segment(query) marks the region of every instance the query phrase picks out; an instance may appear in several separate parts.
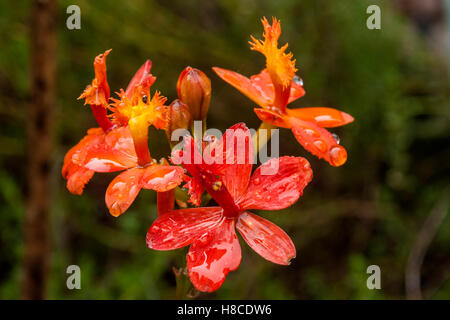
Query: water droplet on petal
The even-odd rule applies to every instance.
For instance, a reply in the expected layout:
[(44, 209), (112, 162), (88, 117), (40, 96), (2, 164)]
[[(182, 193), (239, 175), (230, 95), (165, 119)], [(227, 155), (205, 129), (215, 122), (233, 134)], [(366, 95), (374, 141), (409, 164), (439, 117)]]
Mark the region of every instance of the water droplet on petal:
[(303, 86), (303, 79), (296, 75), (296, 76), (293, 77), (293, 81), (297, 84)]
[(335, 140), (337, 144), (340, 144), (340, 138), (337, 134), (333, 133), (332, 134), (332, 135)]
[(303, 78), (302, 80), (299, 76), (295, 75), (297, 76), (294, 76), (293, 81), (297, 84), (301, 86), (303, 86)]
[(330, 156), (331, 164), (334, 166), (340, 166), (344, 164), (346, 162), (347, 158), (347, 153), (345, 149), (341, 146), (336, 146), (330, 150)]
[(312, 129), (307, 128), (303, 130), (305, 131), (305, 133), (310, 136), (314, 137), (318, 137), (321, 135), (318, 132)]
[(322, 153), (327, 151), (327, 147), (326, 143), (322, 140), (319, 139), (319, 140), (314, 141), (313, 143), (316, 148), (318, 148), (321, 153), (322, 151)]
[(259, 185), (261, 183), (261, 179), (258, 177), (259, 178), (255, 178), (253, 181), (254, 186), (255, 185)]

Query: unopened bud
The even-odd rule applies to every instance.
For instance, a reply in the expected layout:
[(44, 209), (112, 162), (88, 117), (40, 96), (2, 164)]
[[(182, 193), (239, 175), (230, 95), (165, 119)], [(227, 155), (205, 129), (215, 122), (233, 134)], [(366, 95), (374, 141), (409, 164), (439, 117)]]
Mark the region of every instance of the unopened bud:
[(189, 67), (186, 67), (180, 75), (177, 84), (178, 98), (188, 106), (193, 120), (205, 120), (209, 108), (211, 96), (211, 83), (209, 78), (201, 71), (197, 69)]
[(170, 142), (172, 132), (178, 129), (189, 129), (191, 125), (192, 121), (192, 117), (190, 112), (188, 106), (178, 99), (177, 99), (172, 102), (168, 108), (168, 123), (166, 131), (167, 136)]

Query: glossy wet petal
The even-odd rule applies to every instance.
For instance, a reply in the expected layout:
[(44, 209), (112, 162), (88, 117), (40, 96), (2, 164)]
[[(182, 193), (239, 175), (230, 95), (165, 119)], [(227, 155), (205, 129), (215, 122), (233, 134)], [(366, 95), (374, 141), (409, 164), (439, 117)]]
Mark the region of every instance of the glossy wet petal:
[(278, 210), (286, 208), (295, 203), (302, 194), (305, 187), (312, 179), (313, 174), (310, 164), (305, 158), (284, 156), (284, 157), (271, 159), (256, 169), (252, 176), (247, 190), (244, 196), (239, 202), (240, 207), (244, 210), (250, 209), (271, 210)]
[(336, 127), (344, 125), (353, 122), (354, 118), (350, 115), (346, 113), (336, 109), (324, 107), (312, 107), (310, 108), (287, 109), (286, 111), (289, 116), (297, 118), (301, 120), (314, 122), (317, 125), (321, 127)]
[(261, 121), (271, 124), (278, 127), (286, 128), (290, 128), (291, 126), (285, 115), (276, 112), (261, 108), (254, 108), (255, 113)]
[(137, 165), (137, 158), (132, 137), (128, 127), (120, 127), (110, 131), (105, 138), (104, 143), (93, 145), (86, 149), (83, 154), (78, 154), (74, 156), (74, 161), (78, 164), (97, 172), (110, 172), (119, 171), (124, 169), (133, 167)]
[(234, 199), (238, 198), (246, 191), (249, 181), (253, 164), (253, 151), (251, 135), (249, 130), (244, 123), (239, 123), (226, 130), (224, 135), (216, 150), (222, 150), (224, 157), (223, 163), (224, 163), (222, 179), (228, 191)]
[(65, 177), (67, 180), (66, 186), (69, 191), (74, 194), (81, 195), (83, 192), (85, 186), (94, 175), (94, 171), (79, 166), (72, 163), (68, 168), (67, 166), (67, 172)]
[(85, 150), (89, 148), (90, 146), (95, 145), (104, 141), (104, 131), (100, 128), (94, 128), (89, 130), (86, 136), (76, 145), (69, 150), (65, 156), (63, 165), (62, 170), (62, 176), (69, 181), (67, 181), (67, 187), (70, 192), (78, 195), (82, 194), (85, 185), (92, 177), (94, 173), (87, 169), (85, 169), (74, 162), (74, 155), (81, 157), (85, 154)]
[(291, 83), (290, 98), (289, 96), (288, 103), (290, 103), (304, 96), (305, 95), (305, 91), (303, 87), (299, 82), (295, 80), (295, 76)]
[(197, 290), (205, 292), (211, 292), (217, 290), (221, 286), (229, 272), (238, 269), (241, 259), (241, 248), (235, 230), (235, 224), (233, 219), (224, 219), (221, 225), (208, 232), (191, 244), (187, 257), (187, 265), (191, 282), (195, 286)]
[(212, 68), (218, 75), (218, 76), (255, 102), (257, 104), (261, 106), (267, 106), (273, 102), (273, 97), (270, 97), (263, 93), (265, 92), (263, 88), (259, 87), (258, 88), (253, 85), (250, 79), (238, 73), (228, 70), (216, 67)]
[[(268, 101), (268, 104), (273, 104), (275, 97), (275, 89), (271, 78), (269, 73), (267, 69), (263, 69), (259, 74), (251, 76), (250, 80), (255, 89), (257, 89), (262, 97), (263, 97), (265, 101)], [(288, 103), (290, 103), (305, 95), (305, 91), (301, 85), (297, 81), (292, 80), (290, 90), (290, 94), (288, 99)]]
[(180, 184), (183, 180), (184, 171), (182, 167), (176, 166), (171, 166), (159, 165), (155, 164), (142, 169), (143, 173), (141, 182), (143, 188), (147, 189), (151, 189), (156, 191), (161, 192), (167, 191), (176, 187)]
[(223, 211), (221, 207), (207, 207), (203, 208), (195, 208), (175, 210), (163, 214), (157, 218), (148, 231), (146, 239), (148, 248), (157, 250), (171, 250), (183, 247), (191, 243), (206, 233), (217, 227), (221, 222), (223, 218)]
[(292, 131), (298, 142), (307, 150), (319, 158), (323, 159), (332, 165), (337, 167), (343, 165), (347, 159), (347, 153), (344, 147), (340, 146), (330, 132), (325, 129), (318, 126), (312, 122), (300, 120), (291, 117), (290, 119), (292, 126)]
[(128, 209), (135, 199), (142, 187), (141, 180), (144, 170), (140, 168), (133, 168), (125, 171), (118, 175), (109, 185), (106, 192), (105, 198), (106, 204), (109, 210), (110, 214), (116, 217), (122, 214)]
[(260, 217), (249, 212), (245, 212), (240, 215), (236, 224), (236, 227), (244, 239), (250, 247), (265, 259), (274, 263), (284, 265), (288, 265), (293, 258), (295, 258), (296, 254), (295, 246), (290, 238), (284, 231), (274, 224)]

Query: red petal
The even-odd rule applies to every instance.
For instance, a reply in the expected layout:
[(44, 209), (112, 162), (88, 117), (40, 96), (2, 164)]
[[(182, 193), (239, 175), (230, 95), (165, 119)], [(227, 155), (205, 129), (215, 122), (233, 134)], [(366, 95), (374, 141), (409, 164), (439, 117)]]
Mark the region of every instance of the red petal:
[(339, 145), (331, 133), (311, 122), (295, 119), (297, 118), (290, 118), (292, 126), (292, 131), (299, 143), (307, 150), (319, 158), (322, 158), (328, 162), (333, 166), (341, 166), (347, 161), (347, 154), (345, 149)]
[(313, 174), (309, 163), (306, 159), (299, 157), (292, 157), (286, 156), (284, 157), (271, 159), (256, 169), (251, 179), (246, 193), (239, 203), (240, 207), (244, 210), (250, 209), (271, 210), (278, 210), (286, 208), (295, 203), (302, 194), (305, 187), (312, 179)]
[(174, 209), (175, 199), (175, 189), (171, 189), (171, 190), (163, 192), (157, 192), (157, 212), (158, 216), (169, 211), (171, 211)]
[(187, 255), (187, 266), (189, 270), (189, 275), (192, 283), (198, 291), (209, 292), (217, 290), (221, 286), (229, 272), (237, 269), (241, 260), (241, 248), (235, 231), (234, 220), (230, 219), (224, 219), (222, 224), (204, 235), (199, 239), (193, 242)]
[(128, 209), (135, 199), (142, 187), (141, 182), (142, 175), (144, 174), (144, 170), (140, 168), (133, 168), (125, 171), (117, 176), (109, 185), (106, 192), (105, 198), (106, 204), (110, 212), (110, 214), (116, 217), (122, 214)]
[(289, 116), (297, 118), (301, 120), (314, 122), (316, 124), (321, 127), (336, 127), (344, 125), (351, 123), (354, 119), (351, 115), (333, 108), (319, 107), (315, 107), (311, 108), (305, 108), (291, 109), (287, 109), (287, 113)]
[(82, 165), (87, 168), (99, 172), (110, 172), (119, 171), (128, 168), (135, 167), (137, 164), (137, 158), (132, 137), (128, 127), (120, 127), (110, 131), (106, 136), (104, 143), (100, 143), (89, 147), (83, 154), (74, 155), (74, 160), (78, 165)]
[(180, 184), (183, 180), (184, 171), (182, 167), (176, 166), (153, 165), (143, 168), (142, 183), (142, 187), (146, 189), (151, 189), (156, 191), (161, 192), (167, 191), (176, 187)]
[(267, 106), (273, 102), (273, 96), (269, 97), (264, 94), (264, 89), (261, 87), (255, 87), (251, 81), (251, 80), (244, 76), (232, 71), (216, 67), (213, 67), (213, 69), (218, 75), (218, 76), (241, 92), (242, 93), (251, 99), (256, 103), (261, 106)]
[(152, 65), (152, 62), (148, 59), (139, 69), (133, 77), (128, 85), (126, 90), (126, 94), (128, 99), (131, 99), (133, 94), (134, 90), (135, 87), (142, 84), (142, 83), (147, 77), (150, 73)]
[(236, 227), (244, 239), (251, 248), (268, 261), (283, 265), (288, 265), (291, 259), (295, 258), (296, 252), (293, 242), (285, 232), (277, 226), (267, 220), (260, 217), (249, 212), (244, 212), (239, 216)]
[(223, 211), (221, 207), (207, 207), (205, 208), (198, 208), (182, 209), (168, 212), (157, 218), (148, 231), (146, 241), (149, 248), (156, 250), (171, 250), (183, 247), (191, 243), (201, 236), (219, 225), (223, 218)]
[(285, 117), (286, 116), (266, 109), (260, 108), (254, 108), (254, 111), (258, 117), (261, 121), (266, 122), (275, 126), (285, 128), (290, 128), (291, 125), (290, 125), (289, 121), (286, 121)]
[(246, 190), (249, 182), (253, 164), (253, 155), (252, 138), (249, 130), (243, 123), (239, 123), (226, 130), (226, 131), (216, 150), (222, 150), (224, 154), (223, 178), (222, 179), (228, 191), (231, 195), (233, 199), (238, 199)]

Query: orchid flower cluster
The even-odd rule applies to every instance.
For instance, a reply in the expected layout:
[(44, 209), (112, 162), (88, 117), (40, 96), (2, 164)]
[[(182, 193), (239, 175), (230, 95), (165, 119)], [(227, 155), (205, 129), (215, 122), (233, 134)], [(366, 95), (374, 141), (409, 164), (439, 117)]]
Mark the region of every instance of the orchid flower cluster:
[[(146, 241), (148, 248), (156, 250), (172, 250), (190, 245), (187, 257), (187, 267), (192, 284), (200, 291), (211, 292), (220, 288), (228, 273), (237, 269), (241, 260), (241, 250), (236, 230), (250, 247), (266, 260), (286, 266), (296, 255), (295, 247), (289, 236), (277, 226), (249, 210), (281, 210), (289, 207), (297, 201), (314, 175), (306, 158), (287, 156), (271, 159), (253, 171), (254, 148), (250, 131), (244, 123), (239, 123), (226, 130), (225, 134), (218, 139), (185, 135), (182, 148), (175, 148), (170, 138), (176, 129), (189, 130), (196, 119), (205, 122), (210, 103), (211, 93), (210, 79), (201, 71), (188, 66), (180, 75), (177, 84), (178, 99), (167, 105), (167, 99), (158, 91), (151, 92), (156, 79), (151, 73), (151, 61), (146, 61), (135, 74), (125, 90), (119, 90), (115, 98), (110, 97), (110, 90), (107, 79), (106, 59), (111, 49), (94, 59), (95, 78), (80, 96), (91, 109), (99, 127), (88, 130), (86, 136), (66, 154), (62, 170), (69, 192), (81, 195), (85, 186), (96, 172), (122, 172), (113, 179), (106, 190), (105, 201), (111, 215), (118, 217), (130, 207), (142, 188), (157, 191), (157, 218), (148, 230)], [(248, 78), (235, 72), (215, 67), (218, 76), (247, 96), (259, 106), (254, 110), (262, 125), (291, 129), (297, 141), (309, 152), (335, 166), (342, 166), (348, 157), (346, 151), (326, 128), (344, 125), (353, 121), (351, 115), (335, 109), (322, 107), (291, 109), (286, 106), (304, 95), (303, 83), (297, 75), (292, 53), (286, 53), (287, 43), (279, 49), (278, 42), (281, 32), (280, 22), (274, 17), (271, 24), (263, 17), (264, 41), (251, 37), (251, 49), (262, 53), (266, 59), (266, 67), (258, 74)], [(171, 155), (158, 161), (151, 156), (148, 145), (148, 126), (165, 131), (173, 149)], [(186, 190), (190, 206), (176, 197), (175, 190)], [(273, 167), (278, 168), (269, 175), (265, 174)], [(214, 206), (207, 206), (213, 200)]]

